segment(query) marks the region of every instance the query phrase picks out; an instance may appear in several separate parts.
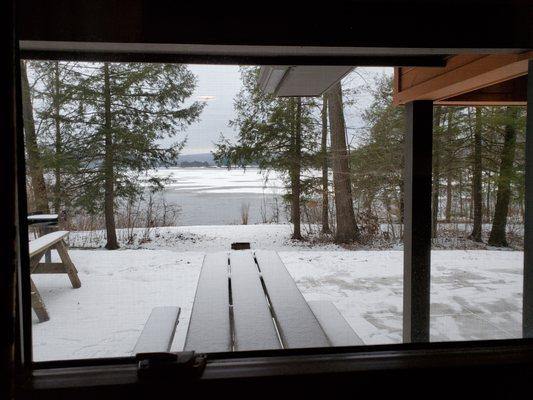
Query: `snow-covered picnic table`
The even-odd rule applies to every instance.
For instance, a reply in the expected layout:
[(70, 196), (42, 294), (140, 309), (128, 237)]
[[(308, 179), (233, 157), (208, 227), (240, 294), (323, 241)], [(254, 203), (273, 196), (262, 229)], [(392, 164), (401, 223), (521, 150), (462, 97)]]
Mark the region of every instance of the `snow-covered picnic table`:
[(306, 302), (288, 271), (276, 252), (263, 250), (251, 251), (237, 251), (213, 253), (205, 256), (197, 288), (184, 349), (200, 352), (241, 351), (250, 350), (358, 345), (363, 343), (331, 302)]
[(43, 224), (57, 223), (58, 221), (58, 214), (48, 214), (38, 213), (36, 214), (29, 214), (27, 218), (28, 218), (28, 225)]
[[(81, 284), (77, 271), (69, 255), (65, 240), (69, 236), (69, 231), (55, 231), (37, 238), (29, 243), (30, 274), (52, 274), (64, 273), (68, 275), (73, 288), (79, 288)], [(30, 276), (31, 292), (31, 299), (32, 307), (36, 313), (40, 322), (47, 321), (49, 318), (44, 302), (36, 286)], [(44, 254), (52, 249), (56, 249), (61, 260), (58, 264), (50, 261), (40, 262)]]

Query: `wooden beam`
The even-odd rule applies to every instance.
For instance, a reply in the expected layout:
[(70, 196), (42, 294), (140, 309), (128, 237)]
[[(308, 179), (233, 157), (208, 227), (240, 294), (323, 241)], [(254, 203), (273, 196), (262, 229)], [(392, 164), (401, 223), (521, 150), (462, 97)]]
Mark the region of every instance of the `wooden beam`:
[(527, 75), (496, 84), (457, 96), (434, 102), (434, 104), (440, 105), (457, 106), (480, 106), (484, 105), (501, 106), (525, 106), (527, 103)]
[(394, 96), (394, 104), (404, 104), (411, 101), (420, 100), (429, 100), (438, 101), (457, 96), (522, 76), (527, 74), (528, 59), (533, 57), (533, 52), (517, 54), (497, 54), (481, 56), (477, 55), (459, 55), (449, 58), (446, 68), (422, 68), (400, 69), (400, 86)]
[(433, 109), (431, 101), (414, 101), (406, 105), (407, 130), (405, 139), (404, 208), (404, 277), (403, 304), (403, 341), (407, 343), (414, 342), (429, 342), (430, 295), (430, 256), (431, 234), (431, 200), (432, 170), (432, 127)]
[(523, 284), (523, 338), (533, 338), (533, 60), (530, 60), (528, 66), (528, 82), (527, 93), (528, 99), (527, 110), (526, 133), (525, 156), (525, 196), (524, 241), (524, 261)]
[(65, 273), (68, 271), (63, 263), (46, 262), (44, 263), (38, 263), (36, 267), (32, 272), (32, 274), (52, 274)]

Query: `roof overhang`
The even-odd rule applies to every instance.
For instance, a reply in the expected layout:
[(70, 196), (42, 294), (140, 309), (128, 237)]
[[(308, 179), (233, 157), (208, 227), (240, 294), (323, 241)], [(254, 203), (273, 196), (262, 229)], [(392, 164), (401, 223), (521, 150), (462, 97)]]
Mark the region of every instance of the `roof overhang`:
[(260, 71), (259, 82), (260, 89), (266, 93), (281, 97), (313, 97), (320, 96), (334, 84), (339, 81), (353, 69), (353, 66), (263, 66)]
[(498, 105), (526, 105), (526, 92), (528, 65), (528, 60), (533, 58), (533, 51), (525, 51), (520, 53), (508, 54), (460, 54), (448, 57), (446, 67), (436, 68), (415, 67), (411, 68), (399, 67), (395, 69), (394, 90), (394, 104), (403, 104), (417, 100), (432, 100), (435, 104), (463, 106)]

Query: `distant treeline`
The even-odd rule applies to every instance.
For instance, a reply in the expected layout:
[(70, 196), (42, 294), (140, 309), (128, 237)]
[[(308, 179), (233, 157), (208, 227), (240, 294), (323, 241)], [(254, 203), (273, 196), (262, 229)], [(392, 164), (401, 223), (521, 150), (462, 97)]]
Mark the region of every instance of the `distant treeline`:
[(211, 165), (206, 161), (203, 162), (199, 161), (182, 161), (184, 162), (180, 162), (179, 166), (183, 168), (198, 167), (208, 167)]

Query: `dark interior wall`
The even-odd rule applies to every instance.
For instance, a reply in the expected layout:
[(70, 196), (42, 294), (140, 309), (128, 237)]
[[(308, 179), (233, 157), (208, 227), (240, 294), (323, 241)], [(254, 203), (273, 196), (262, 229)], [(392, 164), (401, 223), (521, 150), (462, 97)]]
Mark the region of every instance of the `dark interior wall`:
[(327, 1), (322, 4), (313, 2), (282, 2), (278, 0), (255, 2), (220, 2), (153, 0), (99, 0), (83, 1), (61, 0), (19, 0), (20, 39), (25, 40), (98, 41), (120, 42), (291, 45), (319, 45), (340, 46), (434, 48), (528, 48), (533, 42), (533, 34), (529, 26), (533, 18), (533, 3), (528, 0), (495, 1), (491, 0), (434, 0), (430, 1), (384, 0)]
[(16, 356), (15, 341), (16, 334), (15, 311), (16, 272), (18, 261), (16, 254), (17, 237), (16, 210), (16, 187), (15, 162), (16, 137), (15, 133), (16, 123), (16, 89), (15, 62), (16, 58), (15, 49), (14, 10), (12, 1), (2, 1), (0, 5), (0, 39), (2, 54), (2, 78), (0, 82), (1, 103), (0, 112), (0, 134), (3, 142), (0, 148), (0, 175), (2, 180), (1, 184), (4, 192), (0, 214), (0, 252), (1, 256), (0, 281), (0, 326), (2, 330), (0, 349), (0, 367), (2, 372), (0, 376), (0, 398), (8, 398), (12, 395), (14, 387), (15, 365)]

